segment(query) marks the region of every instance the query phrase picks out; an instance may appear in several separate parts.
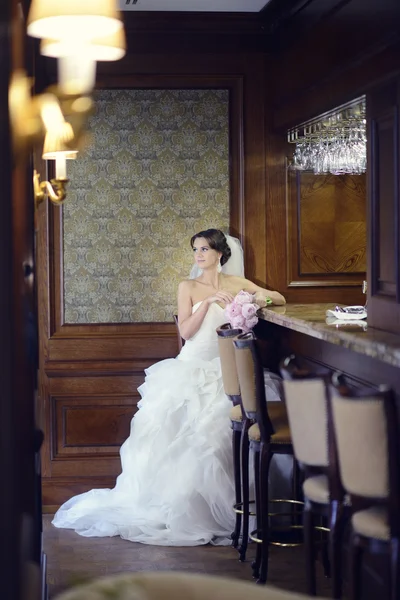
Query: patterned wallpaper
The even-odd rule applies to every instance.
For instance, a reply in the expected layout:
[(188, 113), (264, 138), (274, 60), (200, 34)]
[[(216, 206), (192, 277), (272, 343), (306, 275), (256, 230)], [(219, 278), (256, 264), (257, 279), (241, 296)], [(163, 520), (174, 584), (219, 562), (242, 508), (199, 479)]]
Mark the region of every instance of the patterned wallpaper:
[(227, 231), (229, 222), (229, 90), (152, 90), (104, 90), (97, 93), (95, 114), (90, 121), (91, 142), (75, 161), (68, 161), (69, 190), (64, 209), (64, 311), (66, 323), (168, 322), (176, 309), (176, 292), (179, 281), (188, 275), (193, 261), (189, 241), (194, 232), (209, 227), (217, 227)]

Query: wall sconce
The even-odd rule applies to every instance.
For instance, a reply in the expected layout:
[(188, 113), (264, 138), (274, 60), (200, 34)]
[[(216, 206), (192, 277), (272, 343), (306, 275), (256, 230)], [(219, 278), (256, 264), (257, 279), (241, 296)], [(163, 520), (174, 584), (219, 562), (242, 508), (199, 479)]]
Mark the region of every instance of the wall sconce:
[(32, 82), (23, 71), (15, 71), (11, 78), (9, 93), (10, 119), (15, 158), (30, 151), (32, 146), (45, 138), (43, 159), (56, 160), (56, 176), (54, 180), (40, 182), (40, 177), (35, 171), (34, 180), (35, 206), (39, 204), (47, 197), (56, 204), (61, 204), (66, 196), (66, 160), (76, 158), (77, 148), (84, 132), (87, 119), (93, 109), (93, 101), (90, 96), (95, 84), (96, 61), (109, 61), (118, 60), (124, 56), (126, 49), (126, 40), (117, 0), (32, 0), (27, 21), (27, 34), (41, 39), (41, 54), (58, 59), (58, 84), (40, 95), (31, 97)]
[(32, 37), (75, 41), (111, 35), (123, 27), (116, 0), (32, 0), (27, 23), (27, 33)]
[(77, 150), (72, 150), (68, 148), (66, 144), (72, 141), (74, 136), (71, 125), (65, 121), (62, 125), (47, 133), (45, 139), (42, 157), (45, 160), (55, 160), (55, 178), (50, 182), (46, 181), (40, 182), (40, 175), (34, 170), (34, 194), (36, 207), (47, 197), (56, 205), (62, 204), (66, 197), (66, 186), (68, 182), (66, 167), (66, 159), (75, 159), (77, 155)]
[(58, 80), (61, 91), (66, 94), (77, 94), (88, 93), (95, 87), (96, 61), (114, 61), (119, 60), (126, 54), (126, 41), (124, 29), (120, 28), (111, 35), (90, 40), (84, 40), (79, 43), (69, 40), (42, 39), (40, 49), (42, 56), (58, 58)]

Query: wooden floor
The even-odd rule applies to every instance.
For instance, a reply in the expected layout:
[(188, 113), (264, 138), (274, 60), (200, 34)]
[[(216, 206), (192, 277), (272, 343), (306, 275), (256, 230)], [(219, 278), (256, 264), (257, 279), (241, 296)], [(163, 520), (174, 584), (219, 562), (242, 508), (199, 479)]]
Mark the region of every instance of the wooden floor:
[[(186, 548), (151, 546), (133, 543), (117, 538), (84, 538), (72, 531), (56, 529), (51, 524), (52, 515), (44, 515), (44, 548), (48, 558), (48, 579), (50, 598), (54, 598), (57, 593), (77, 583), (98, 577), (122, 572), (178, 570), (231, 577), (237, 579), (252, 581), (250, 564), (255, 548), (250, 547), (248, 563), (240, 563), (237, 558), (237, 553), (232, 547), (222, 547), (202, 546)], [(305, 593), (304, 560), (302, 547), (293, 548), (271, 548), (269, 583), (287, 589)], [(324, 578), (318, 563), (318, 592), (320, 596), (328, 597), (330, 593), (329, 581)]]

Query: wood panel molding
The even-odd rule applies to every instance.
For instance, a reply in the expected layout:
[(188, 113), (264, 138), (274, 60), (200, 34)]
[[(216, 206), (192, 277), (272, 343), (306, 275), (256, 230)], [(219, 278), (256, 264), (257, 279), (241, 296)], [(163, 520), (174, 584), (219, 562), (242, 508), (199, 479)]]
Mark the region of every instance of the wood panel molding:
[(287, 194), (286, 198), (288, 222), (287, 233), (287, 259), (288, 287), (332, 287), (361, 286), (366, 272), (366, 192), (365, 175), (350, 176), (316, 175), (310, 172), (295, 171), (287, 169)]
[(54, 423), (52, 443), (52, 459), (97, 457), (102, 456), (117, 456), (120, 445), (125, 441), (129, 434), (130, 422), (136, 410), (132, 405), (132, 401), (137, 401), (141, 397), (136, 393), (132, 396), (50, 396), (52, 419)]

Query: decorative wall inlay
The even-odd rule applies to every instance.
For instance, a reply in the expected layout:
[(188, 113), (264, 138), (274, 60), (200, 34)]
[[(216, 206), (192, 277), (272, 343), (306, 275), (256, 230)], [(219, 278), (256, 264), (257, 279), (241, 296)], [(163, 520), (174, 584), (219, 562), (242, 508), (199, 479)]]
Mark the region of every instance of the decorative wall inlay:
[(288, 217), (287, 244), (287, 283), (289, 287), (348, 287), (360, 287), (366, 271), (366, 174), (354, 175), (336, 175), (328, 174), (318, 175), (305, 171), (296, 171), (289, 169), (287, 173), (287, 213)]
[(144, 90), (104, 90), (97, 93), (95, 115), (91, 118), (89, 127), (91, 142), (75, 161), (68, 161), (70, 183), (67, 201), (64, 206), (64, 307), (65, 323), (169, 322), (176, 309), (176, 292), (179, 281), (188, 275), (192, 262), (189, 240), (194, 232), (209, 227), (217, 227), (227, 231), (229, 226), (229, 90), (162, 90), (148, 89)]
[(301, 183), (299, 188), (300, 200), (299, 245), (300, 267), (300, 274), (364, 273), (366, 269), (366, 188), (365, 175), (334, 175), (330, 174), (316, 175), (307, 171), (298, 176)]

